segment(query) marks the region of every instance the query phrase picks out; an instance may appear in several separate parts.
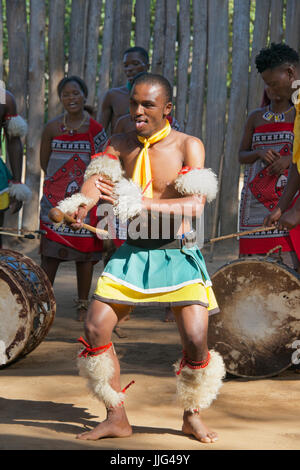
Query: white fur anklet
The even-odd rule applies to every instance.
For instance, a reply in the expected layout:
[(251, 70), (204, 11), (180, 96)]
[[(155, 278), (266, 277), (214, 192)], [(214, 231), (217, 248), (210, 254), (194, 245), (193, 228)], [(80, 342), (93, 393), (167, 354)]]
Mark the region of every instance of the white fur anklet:
[(114, 206), (113, 210), (115, 215), (122, 221), (120, 222), (125, 222), (130, 219), (138, 215), (142, 212), (142, 191), (140, 187), (135, 183), (131, 180), (123, 178), (115, 185), (115, 193), (118, 197), (118, 199)]
[(100, 155), (92, 159), (86, 169), (84, 176), (84, 181), (85, 181), (94, 175), (102, 175), (107, 177), (113, 182), (117, 182), (122, 178), (123, 172), (120, 162), (118, 158), (111, 155), (104, 154), (100, 154)]
[(26, 184), (10, 182), (8, 191), (10, 196), (14, 198), (19, 201), (21, 201), (25, 203), (29, 202), (32, 196), (32, 193), (30, 189)]
[[(113, 362), (107, 351), (112, 345), (112, 343), (108, 343), (110, 344), (102, 348), (105, 351), (97, 355), (89, 355), (87, 351), (94, 351), (89, 346), (81, 350), (77, 362), (80, 376), (86, 378), (88, 387), (99, 401), (103, 401), (107, 409), (122, 406), (124, 401), (125, 395), (123, 392), (117, 392), (111, 387), (110, 382), (114, 374), (114, 369)], [(79, 339), (82, 343), (85, 340)], [(94, 349), (100, 349), (99, 347)]]
[(208, 203), (215, 199), (217, 194), (218, 188), (218, 182), (217, 178), (215, 174), (211, 169), (205, 168), (201, 169), (197, 168), (184, 167), (175, 181), (175, 187), (177, 191), (181, 194), (186, 195), (198, 194), (199, 195), (206, 196)]
[(209, 350), (210, 359), (207, 365), (205, 364), (198, 366), (190, 366), (186, 360), (179, 360), (174, 366), (176, 374), (177, 384), (177, 397), (180, 404), (185, 411), (193, 412), (208, 408), (216, 397), (222, 385), (222, 380), (225, 376), (226, 372), (223, 360), (219, 353), (213, 350)]

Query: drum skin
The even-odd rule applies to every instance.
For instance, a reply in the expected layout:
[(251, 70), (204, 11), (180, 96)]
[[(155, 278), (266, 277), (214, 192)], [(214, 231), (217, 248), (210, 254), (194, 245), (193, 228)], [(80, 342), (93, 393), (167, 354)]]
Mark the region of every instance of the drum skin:
[(227, 372), (240, 377), (257, 378), (271, 377), (290, 367), (295, 346), (292, 345), (300, 336), (300, 275), (285, 265), (270, 259), (257, 257), (236, 260), (220, 268), (211, 278), (221, 313), (210, 316), (208, 334), (208, 346), (218, 351), (223, 357)]
[(46, 336), (51, 326), (55, 316), (56, 308), (55, 298), (51, 284), (43, 270), (30, 258), (15, 251), (0, 249), (0, 314), (1, 318), (0, 327), (0, 367), (5, 366), (26, 355), (36, 348)]

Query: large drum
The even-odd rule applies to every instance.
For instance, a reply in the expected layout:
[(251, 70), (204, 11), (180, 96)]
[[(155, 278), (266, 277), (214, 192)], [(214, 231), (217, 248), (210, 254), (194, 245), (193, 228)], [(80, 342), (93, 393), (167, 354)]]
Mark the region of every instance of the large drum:
[(209, 347), (216, 349), (223, 357), (227, 372), (240, 377), (257, 378), (269, 377), (277, 374), (291, 366), (295, 345), (300, 338), (300, 276), (284, 264), (270, 258), (259, 258), (255, 257), (233, 261), (220, 268), (212, 277), (213, 287), (220, 309), (220, 313), (210, 317), (208, 337)]
[(28, 257), (14, 251), (2, 249), (0, 255), (0, 367), (5, 366), (29, 353), (38, 346), (47, 334), (55, 316), (56, 306), (53, 290), (48, 278), (42, 269), (32, 260)]

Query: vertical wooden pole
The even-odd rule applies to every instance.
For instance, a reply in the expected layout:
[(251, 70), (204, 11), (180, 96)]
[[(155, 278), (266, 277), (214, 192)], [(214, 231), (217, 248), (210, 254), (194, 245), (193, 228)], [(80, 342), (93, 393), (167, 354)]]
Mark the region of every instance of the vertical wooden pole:
[[(16, 100), (17, 110), (20, 115), (27, 119), (27, 115), (28, 69), (28, 31), (26, 7), (26, 0), (10, 0), (6, 2), (6, 12), (8, 39), (8, 52), (9, 68), (8, 79), (6, 84), (6, 88), (13, 93)], [(22, 210), (16, 216), (8, 212), (5, 217), (5, 221), (7, 225), (13, 228), (17, 228), (21, 222), (22, 216)], [(23, 163), (23, 173), (25, 168), (25, 163)]]
[(132, 22), (131, 24), (132, 16), (132, 0), (116, 0), (114, 16), (113, 34), (112, 75), (112, 82), (113, 86), (119, 86), (124, 83), (123, 64), (123, 56), (124, 52), (130, 45), (130, 41)]
[(270, 13), (270, 40), (271, 44), (273, 42), (278, 43), (282, 41), (283, 37), (283, 0), (271, 0)]
[(49, 21), (48, 44), (48, 58), (49, 80), (48, 109), (48, 120), (53, 118), (62, 112), (62, 107), (57, 92), (57, 85), (64, 76), (64, 66), (65, 62), (64, 47), (64, 24), (65, 0), (49, 0)]
[(164, 55), (165, 41), (165, 17), (166, 13), (165, 8), (165, 0), (156, 0), (155, 13), (154, 29), (153, 38), (153, 47), (152, 64), (151, 71), (154, 73), (162, 74), (163, 70)]
[(233, 232), (237, 230), (238, 210), (238, 193), (240, 170), (240, 165), (238, 159), (238, 153), (246, 116), (247, 97), (248, 93), (249, 49), (249, 20), (250, 4), (249, 0), (243, 0), (243, 2), (235, 0), (234, 5), (232, 57), (232, 70), (227, 130), (226, 135), (223, 172), (222, 177), (222, 189), (220, 201), (220, 211), (221, 233), (225, 234)]
[(135, 16), (136, 20), (135, 31), (135, 45), (143, 48), (149, 51), (150, 39), (150, 30), (151, 8), (151, 0), (136, 0), (135, 7)]
[[(225, 0), (209, 0), (208, 5), (208, 59), (207, 64), (208, 68), (207, 89), (206, 120), (206, 135), (205, 139), (206, 155), (206, 166), (211, 168), (218, 174), (220, 159), (223, 152), (226, 127), (227, 84), (228, 50), (228, 2)], [(205, 213), (205, 226), (206, 232), (205, 236), (209, 239), (212, 230), (213, 216), (215, 209), (215, 202), (206, 206)]]
[(193, 38), (192, 65), (188, 101), (188, 110), (187, 125), (185, 131), (189, 134), (197, 137), (202, 138), (202, 130), (205, 88), (205, 83), (207, 59), (207, 33), (208, 11), (208, 0), (193, 0), (193, 11), (192, 15), (193, 27)]
[(251, 68), (248, 99), (248, 110), (250, 111), (260, 106), (263, 94), (264, 86), (262, 78), (258, 73), (255, 64), (255, 58), (261, 49), (267, 45), (267, 39), (269, 22), (270, 0), (261, 0), (255, 3), (256, 7), (252, 47), (251, 60)]
[(177, 82), (176, 105), (176, 118), (180, 125), (182, 130), (185, 130), (186, 122), (187, 101), (188, 91), (189, 64), (190, 54), (190, 39), (191, 35), (190, 26), (190, 0), (180, 0), (179, 23), (179, 49), (177, 71)]
[(89, 0), (72, 0), (72, 6), (70, 24), (69, 53), (69, 58), (68, 75), (76, 75), (82, 78), (84, 77), (84, 69), (87, 38), (87, 19), (89, 3)]
[(6, 2), (6, 9), (8, 36), (9, 75), (8, 79), (7, 88), (9, 90), (14, 94), (16, 100), (18, 112), (25, 118), (27, 114), (26, 98), (27, 94), (28, 57), (28, 33), (26, 7), (26, 0), (10, 0)]
[(105, 13), (104, 26), (102, 40), (102, 48), (100, 65), (99, 78), (98, 88), (97, 93), (97, 117), (98, 121), (100, 120), (101, 110), (104, 95), (110, 85), (110, 71), (112, 47), (113, 31), (114, 10), (115, 6), (114, 0), (110, 0), (105, 2)]
[(39, 225), (39, 201), (41, 174), (40, 161), (40, 140), (42, 132), (44, 119), (44, 96), (45, 88), (44, 83), (45, 61), (45, 12), (46, 14), (45, 0), (31, 0), (30, 5), (30, 26), (29, 49), (29, 96), (28, 125), (26, 171), (26, 184), (32, 189), (33, 195), (30, 204), (24, 206), (23, 215), (23, 226), (28, 229), (33, 229)]
[(97, 68), (98, 58), (99, 30), (101, 13), (102, 5), (102, 0), (90, 0), (89, 5), (88, 11), (87, 30), (87, 43), (85, 59), (85, 67), (84, 78), (88, 88), (89, 93), (88, 94), (87, 104), (94, 106), (95, 102), (96, 88)]
[(299, 46), (300, 32), (299, 28), (300, 20), (300, 2), (297, 0), (287, 0), (286, 5), (286, 21), (285, 40), (286, 44), (295, 49), (299, 52)]
[(169, 81), (172, 87), (174, 84), (175, 63), (176, 53), (177, 24), (177, 0), (166, 0), (166, 12), (165, 41), (163, 74)]

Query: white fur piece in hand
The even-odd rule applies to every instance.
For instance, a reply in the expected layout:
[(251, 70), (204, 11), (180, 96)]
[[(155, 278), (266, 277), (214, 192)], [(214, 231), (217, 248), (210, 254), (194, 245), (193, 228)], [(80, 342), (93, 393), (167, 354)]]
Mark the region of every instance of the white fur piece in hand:
[(122, 178), (123, 172), (121, 165), (119, 160), (114, 159), (104, 154), (94, 158), (91, 161), (87, 167), (84, 176), (84, 182), (88, 179), (93, 175), (97, 174), (98, 175), (102, 175), (107, 177), (113, 182), (117, 182)]
[(27, 203), (31, 200), (32, 196), (32, 192), (29, 187), (25, 184), (19, 183), (9, 183), (9, 190), (8, 188), (9, 195), (17, 200), (22, 202)]
[(10, 138), (11, 137), (23, 137), (27, 134), (28, 128), (27, 122), (19, 115), (13, 117), (11, 117), (8, 122), (7, 127), (7, 132)]
[(99, 400), (104, 402), (106, 408), (120, 406), (124, 400), (125, 396), (124, 392), (118, 392), (113, 389), (109, 383), (113, 376), (114, 372), (114, 368), (112, 360), (107, 351), (97, 356), (78, 357), (77, 364), (80, 376), (86, 378), (88, 387)]
[[(216, 397), (222, 385), (222, 380), (225, 376), (226, 372), (223, 360), (219, 353), (213, 350), (210, 350), (210, 360), (208, 365), (204, 368), (196, 369), (192, 369), (187, 366), (183, 367), (179, 375), (176, 376), (177, 382), (177, 398), (184, 410), (189, 411), (199, 410), (208, 408)], [(180, 371), (180, 359), (174, 366), (176, 372)]]
[(179, 175), (175, 181), (175, 187), (178, 192), (185, 195), (200, 194), (198, 195), (206, 196), (208, 203), (215, 199), (218, 191), (218, 182), (217, 177), (211, 169), (205, 168), (201, 169), (195, 168), (185, 173)]
[(123, 178), (115, 185), (115, 193), (118, 199), (114, 206), (113, 210), (115, 215), (123, 222), (125, 222), (130, 219), (140, 214), (142, 210), (142, 191), (140, 187), (135, 183), (131, 180)]
[(93, 199), (91, 199), (87, 197), (80, 193), (76, 193), (71, 196), (70, 197), (60, 201), (57, 206), (57, 208), (61, 210), (63, 213), (67, 213), (72, 214), (82, 205), (88, 205), (93, 203)]

